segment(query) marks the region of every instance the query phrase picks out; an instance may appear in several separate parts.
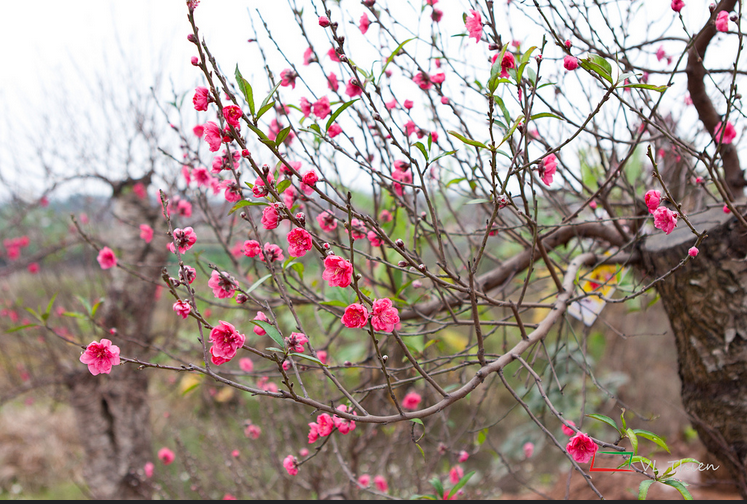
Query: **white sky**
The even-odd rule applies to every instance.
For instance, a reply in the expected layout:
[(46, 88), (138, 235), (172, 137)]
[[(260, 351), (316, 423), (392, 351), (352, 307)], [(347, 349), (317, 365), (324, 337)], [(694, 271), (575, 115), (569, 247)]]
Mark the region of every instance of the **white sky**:
[[(82, 110), (89, 106), (83, 84), (90, 76), (110, 72), (126, 59), (142, 72), (143, 87), (147, 90), (156, 67), (173, 81), (177, 91), (191, 91), (196, 84), (203, 84), (199, 71), (189, 64), (190, 57), (196, 54), (194, 46), (185, 39), (190, 30), (184, 0), (143, 1), (81, 0), (72, 2), (39, 0), (31, 2), (3, 2), (0, 30), (6, 43), (0, 80), (0, 168), (3, 169), (3, 146), (19, 147), (19, 131), (33, 131), (39, 134), (36, 147), (43, 146), (45, 132), (37, 119), (41, 110), (55, 113), (55, 88), (62, 86), (70, 93), (72, 102)], [(252, 33), (248, 10), (259, 9), (290, 59), (302, 70), (302, 54), (307, 45), (289, 14), (287, 0), (202, 0), (196, 11), (197, 22), (213, 53), (231, 79), (236, 62), (255, 87), (255, 94), (263, 96), (267, 89), (257, 45), (246, 43)], [(356, 45), (356, 63), (369, 68), (371, 62), (381, 57), (376, 48), (378, 27), (371, 29), (364, 38), (353, 25), (343, 27), (349, 40)], [(465, 32), (461, 16), (471, 5), (467, 0), (442, 0), (436, 5), (446, 13), (440, 27), (446, 36)], [(504, 40), (520, 38), (530, 45), (539, 45), (541, 35), (534, 25), (525, 24), (520, 16), (514, 15), (505, 27)], [(697, 31), (708, 14), (707, 0), (687, 0), (683, 14), (690, 31)], [(311, 0), (296, 0), (305, 10), (304, 15), (318, 52), (323, 57), (325, 31), (316, 26)], [(420, 16), (420, 0), (412, 0), (413, 6), (402, 0), (388, 3), (401, 20)], [(663, 22), (669, 23), (673, 15), (669, 7), (670, 0), (640, 0), (652, 11), (661, 10)], [(342, 0), (342, 7), (349, 19), (357, 19), (364, 10), (359, 0)], [(271, 44), (264, 43), (276, 75), (289, 65), (278, 57)], [(300, 84), (294, 93), (284, 89), (284, 99), (296, 104), (301, 96), (312, 96)], [(464, 42), (460, 38), (451, 38), (446, 41), (452, 46)], [(494, 0), (499, 13), (506, 7), (502, 0)], [(477, 51), (475, 44), (468, 44), (467, 57)], [(326, 85), (312, 82), (313, 89), (326, 91)], [(261, 39), (267, 42), (263, 28), (255, 24)], [(673, 25), (677, 36), (683, 36), (678, 22)]]

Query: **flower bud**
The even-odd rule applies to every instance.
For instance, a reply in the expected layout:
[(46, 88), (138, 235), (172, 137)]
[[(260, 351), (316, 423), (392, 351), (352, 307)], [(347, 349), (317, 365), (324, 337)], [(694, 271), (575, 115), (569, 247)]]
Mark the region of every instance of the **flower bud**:
[(236, 297), (235, 299), (238, 304), (243, 304), (248, 300), (248, 296), (242, 293), (239, 293)]
[(395, 245), (400, 248), (404, 248), (404, 242), (402, 239), (398, 239), (395, 241)]
[(298, 212), (295, 217), (299, 222), (301, 226), (305, 228), (306, 222), (306, 217), (304, 213), (302, 212)]
[(426, 266), (425, 265), (421, 263), (422, 264), (418, 265), (418, 269), (422, 271), (425, 271), (426, 270)]
[(403, 260), (402, 260), (398, 262), (398, 266), (401, 267), (405, 267), (407, 264), (407, 262)]
[(736, 23), (738, 20), (738, 15), (736, 13), (732, 13), (730, 17), (730, 19), (731, 21)]
[(196, 56), (192, 56), (191, 60), (191, 64), (194, 66), (199, 66), (199, 60)]
[(382, 361), (385, 365), (388, 360), (388, 355), (384, 354), (386, 355), (382, 355)]
[(494, 51), (499, 50), (499, 48), (498, 44), (494, 43), (490, 43), (488, 48), (490, 51)]
[(329, 19), (325, 16), (320, 16), (318, 20), (319, 26), (325, 28), (331, 25)]
[(242, 157), (248, 158), (251, 157), (251, 153), (246, 149), (243, 149), (241, 153)]
[(710, 12), (712, 13), (714, 12), (716, 7), (715, 3), (710, 3), (708, 7)]
[(344, 361), (343, 366), (346, 367), (351, 367), (352, 365), (353, 364), (349, 361)]
[(329, 250), (331, 249), (331, 245), (329, 243), (325, 243), (324, 242), (323, 247), (325, 250)]
[(196, 38), (195, 40), (194, 34), (190, 33), (189, 35), (188, 33), (187, 39), (189, 42), (196, 43)]
[(375, 4), (375, 0), (363, 0), (364, 7), (365, 6), (371, 8)]

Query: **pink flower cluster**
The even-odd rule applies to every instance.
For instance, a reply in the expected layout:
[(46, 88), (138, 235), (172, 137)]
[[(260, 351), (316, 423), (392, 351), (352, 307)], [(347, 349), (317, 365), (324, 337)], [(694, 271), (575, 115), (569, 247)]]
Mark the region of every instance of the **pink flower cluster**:
[(29, 238), (26, 236), (22, 236), (18, 238), (7, 239), (3, 240), (3, 244), (6, 249), (9, 260), (14, 260), (20, 257), (20, 253), (21, 249), (29, 246), (30, 242)]
[[(384, 332), (391, 332), (400, 321), (397, 308), (393, 307), (391, 299), (385, 298), (374, 300), (370, 318), (374, 330)], [(362, 304), (354, 303), (347, 307), (341, 319), (342, 323), (349, 328), (363, 328), (367, 324), (369, 317), (369, 312)]]
[[(354, 420), (348, 420), (335, 415), (331, 416), (324, 413), (317, 417), (317, 421), (308, 424), (310, 429), (308, 436), (308, 441), (310, 444), (314, 443), (321, 437), (329, 436), (336, 427), (341, 434), (345, 435), (352, 431), (356, 428), (356, 424)], [(357, 415), (352, 409), (344, 405), (339, 405), (336, 409), (342, 413)]]
[(670, 210), (664, 206), (660, 206), (661, 198), (661, 193), (657, 190), (650, 190), (645, 194), (644, 199), (649, 212), (654, 214), (654, 226), (659, 229), (665, 232), (667, 235), (671, 233), (676, 226), (678, 217), (677, 213)]

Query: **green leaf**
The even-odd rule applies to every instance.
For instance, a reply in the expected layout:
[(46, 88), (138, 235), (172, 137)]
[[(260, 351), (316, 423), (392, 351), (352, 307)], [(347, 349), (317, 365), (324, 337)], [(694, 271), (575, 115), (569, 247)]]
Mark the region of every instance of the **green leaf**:
[(257, 120), (262, 114), (262, 110), (266, 105), (270, 103), (272, 97), (280, 86), (282, 82), (278, 82), (274, 87), (269, 93), (263, 101), (261, 105), (260, 112), (258, 115)]
[(42, 317), (39, 315), (37, 311), (29, 307), (25, 307), (24, 309), (32, 315), (38, 320), (43, 321)]
[(632, 449), (633, 447), (634, 454), (637, 454), (638, 448), (638, 440), (636, 435), (633, 431), (632, 429), (626, 429), (626, 434), (631, 443)]
[(345, 307), (349, 306), (347, 305), (349, 304), (339, 300), (330, 300), (332, 301), (328, 301), (320, 302), (321, 305), (334, 306)]
[(461, 178), (456, 178), (449, 181), (445, 186), (447, 188), (454, 184), (456, 184), (465, 180), (467, 180), (467, 178), (465, 177), (459, 177)]
[(677, 480), (671, 479), (660, 481), (664, 484), (672, 487), (678, 490), (681, 494), (685, 500), (693, 500), (693, 498), (689, 491), (686, 488), (686, 483)]
[(702, 463), (697, 460), (692, 458), (684, 458), (677, 461), (670, 466), (673, 470), (676, 469), (682, 465), (687, 463), (691, 463), (700, 465)]
[(475, 473), (477, 471), (471, 471), (465, 475), (460, 480), (451, 490), (448, 495), (448, 497), (451, 497), (463, 487), (464, 487), (469, 480)]
[(533, 46), (528, 49), (526, 53), (524, 53), (521, 59), (516, 72), (517, 76), (516, 78), (517, 84), (520, 84), (522, 79), (523, 73), (526, 66), (527, 65), (532, 52), (538, 47)]
[(668, 88), (668, 86), (664, 85), (659, 86), (648, 84), (632, 83), (634, 84), (626, 84), (619, 86), (625, 88), (637, 88), (650, 90), (655, 91), (661, 93), (665, 92)]
[(604, 415), (598, 414), (588, 414), (587, 417), (600, 421), (609, 425), (616, 429), (616, 430), (622, 434), (622, 433), (618, 428), (614, 420), (611, 419), (611, 418)]
[(663, 439), (657, 435), (651, 432), (645, 430), (639, 429), (633, 429), (633, 432), (638, 436), (642, 437), (651, 441), (655, 443), (661, 447), (669, 453), (672, 453)]
[(479, 198), (478, 199), (474, 199), (469, 201), (465, 203), (465, 205), (469, 205), (487, 203), (491, 201), (489, 199)]
[(283, 142), (290, 132), (291, 127), (289, 126), (280, 131), (277, 135), (275, 141), (276, 146), (279, 146)]
[(268, 204), (264, 202), (253, 202), (245, 200), (241, 200), (234, 205), (228, 213), (229, 216), (239, 209), (248, 206), (264, 206)]
[(351, 106), (354, 103), (360, 99), (356, 99), (345, 103), (332, 113), (328, 120), (326, 124), (325, 130), (329, 130), (330, 126), (334, 123), (335, 119), (347, 108)]
[(199, 381), (195, 381), (195, 382), (186, 387), (182, 392), (182, 396), (184, 396), (196, 388), (200, 385), (200, 382)]
[(649, 487), (656, 481), (654, 480), (649, 479), (642, 481), (639, 487), (638, 500), (646, 500), (647, 493), (649, 489)]
[(79, 295), (76, 295), (76, 297), (82, 305), (86, 308), (86, 311), (89, 315), (91, 312), (91, 306), (89, 302), (86, 299)]
[(276, 347), (266, 347), (266, 349), (264, 350), (270, 351), (284, 353), (284, 350)]
[[(37, 324), (27, 324), (25, 325), (19, 326), (12, 328), (8, 329), (4, 332), (9, 333), (10, 333), (22, 330), (27, 328), (40, 326)], [(86, 317), (81, 317), (84, 318)]]
[(414, 419), (410, 419), (410, 421), (415, 423), (419, 424), (424, 427), (424, 424), (422, 420), (418, 418), (412, 418)]
[(418, 37), (413, 37), (404, 41), (400, 44), (397, 47), (391, 54), (387, 59), (385, 64), (382, 70), (382, 75), (386, 69), (388, 65), (400, 51), (404, 46), (404, 45), (413, 40), (417, 38)]
[(415, 494), (410, 497), (410, 500), (438, 500), (436, 496), (430, 495), (425, 495)]
[(76, 312), (65, 312), (64, 311), (63, 316), (69, 317), (73, 317), (83, 319), (84, 319), (88, 318), (84, 315), (80, 313)]
[(239, 68), (237, 63), (235, 71), (235, 76), (239, 89), (242, 93), (249, 106), (250, 111), (252, 116), (256, 115), (255, 114), (255, 107), (252, 88), (248, 81), (245, 80), (240, 72)]
[(278, 194), (282, 194), (291, 184), (291, 180), (289, 179), (285, 179), (278, 184), (276, 189), (278, 193)]
[(495, 97), (495, 100), (501, 110), (503, 114), (503, 116), (506, 122), (506, 124), (510, 124), (512, 121), (510, 114), (503, 101), (500, 97)]
[(264, 114), (274, 106), (275, 102), (276, 101), (272, 101), (266, 104), (263, 104), (257, 113), (255, 120), (259, 120)]
[(257, 288), (264, 282), (273, 275), (267, 274), (259, 279), (247, 289), (247, 290), (243, 292), (247, 295), (254, 291)]
[(55, 293), (48, 304), (46, 309), (45, 312), (46, 317), (45, 320), (49, 317), (54, 302), (57, 296), (57, 293)]
[(499, 147), (507, 140), (511, 137), (521, 121), (525, 118), (523, 114), (517, 117), (514, 122), (512, 126), (506, 134), (498, 145), (497, 147)]
[(266, 331), (268, 336), (272, 338), (280, 347), (284, 347), (285, 345), (283, 338), (277, 329), (273, 325), (266, 321), (258, 320), (251, 320), (251, 322), (259, 326)]
[(96, 302), (92, 308), (91, 313), (91, 318), (94, 318), (100, 306), (103, 304), (104, 300), (105, 299), (101, 299), (97, 302)]
[(477, 439), (477, 443), (478, 445), (482, 445), (485, 441), (488, 433), (488, 428), (487, 428), (480, 430), (478, 433)]
[(475, 147), (487, 149), (489, 148), (486, 145), (480, 142), (473, 140), (469, 139), (454, 131), (449, 130), (448, 133), (455, 137), (464, 143)]
[(627, 427), (626, 422), (624, 417), (625, 411), (625, 409), (623, 408), (620, 416), (621, 420), (622, 428), (623, 430), (627, 430)]
[(551, 113), (545, 112), (536, 114), (530, 116), (530, 121), (532, 121), (541, 118), (549, 117), (557, 119), (563, 120), (563, 118), (557, 115)]
[(318, 124), (315, 123), (311, 125), (308, 128), (316, 132), (319, 136), (323, 136), (321, 129)]
[(322, 363), (319, 359), (310, 355), (308, 355), (301, 353), (299, 353), (293, 352), (288, 355), (308, 360), (316, 363), (320, 365), (321, 366), (325, 366), (326, 368), (326, 365)]
[(422, 154), (423, 155), (427, 166), (429, 158), (428, 153), (424, 145), (420, 142), (417, 142), (413, 144)]
[(428, 136), (428, 151), (431, 151), (432, 147), (432, 133), (429, 133)]
[(248, 124), (249, 129), (251, 130), (258, 136), (260, 140), (269, 140), (266, 134), (263, 132), (257, 127), (251, 124)]
[(456, 153), (457, 152), (456, 150), (452, 150), (452, 151), (445, 152), (437, 156), (430, 161), (431, 164), (435, 163), (438, 160), (442, 158)]
[(426, 460), (425, 454), (421, 446), (417, 443), (415, 443), (416, 446), (420, 452), (422, 457), (425, 462)]
[(436, 491), (438, 496), (443, 496), (444, 494), (444, 489), (442, 484), (439, 478), (435, 477), (428, 482), (433, 486)]

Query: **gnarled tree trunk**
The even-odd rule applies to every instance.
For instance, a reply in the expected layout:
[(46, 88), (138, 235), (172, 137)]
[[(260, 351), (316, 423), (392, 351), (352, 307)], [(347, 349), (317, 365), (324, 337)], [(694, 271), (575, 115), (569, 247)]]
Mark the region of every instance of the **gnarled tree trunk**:
[[(142, 473), (145, 463), (152, 460), (151, 432), (147, 374), (133, 365), (125, 364), (114, 367), (110, 375), (93, 376), (85, 368), (67, 377), (85, 456), (84, 474), (93, 498), (100, 499), (151, 499), (153, 490)], [(119, 268), (113, 268), (111, 272), (111, 280), (102, 309), (102, 321), (105, 328), (116, 328), (116, 333), (107, 337), (120, 347), (122, 356), (147, 358), (149, 354), (150, 331), (156, 284), (141, 280)], [(156, 233), (152, 242), (147, 245), (139, 236), (139, 224), (148, 223), (155, 228), (160, 211), (135, 195), (131, 189), (136, 181), (129, 180), (114, 187), (113, 204), (114, 216), (123, 223), (117, 226), (118, 234), (106, 245), (116, 251), (119, 262), (128, 264), (146, 278), (158, 280), (167, 255), (163, 234)]]
[[(675, 337), (682, 391), (682, 401), (702, 442), (730, 472), (743, 496), (747, 498), (747, 475), (744, 470), (747, 457), (747, 260), (747, 233), (734, 217), (717, 208), (691, 218), (697, 230), (707, 229), (708, 238), (702, 242), (699, 255), (656, 286), (669, 318)], [(661, 233), (648, 237), (641, 249), (644, 263), (650, 274), (657, 277), (666, 273), (684, 259), (695, 240), (690, 230), (681, 224), (669, 237)]]

